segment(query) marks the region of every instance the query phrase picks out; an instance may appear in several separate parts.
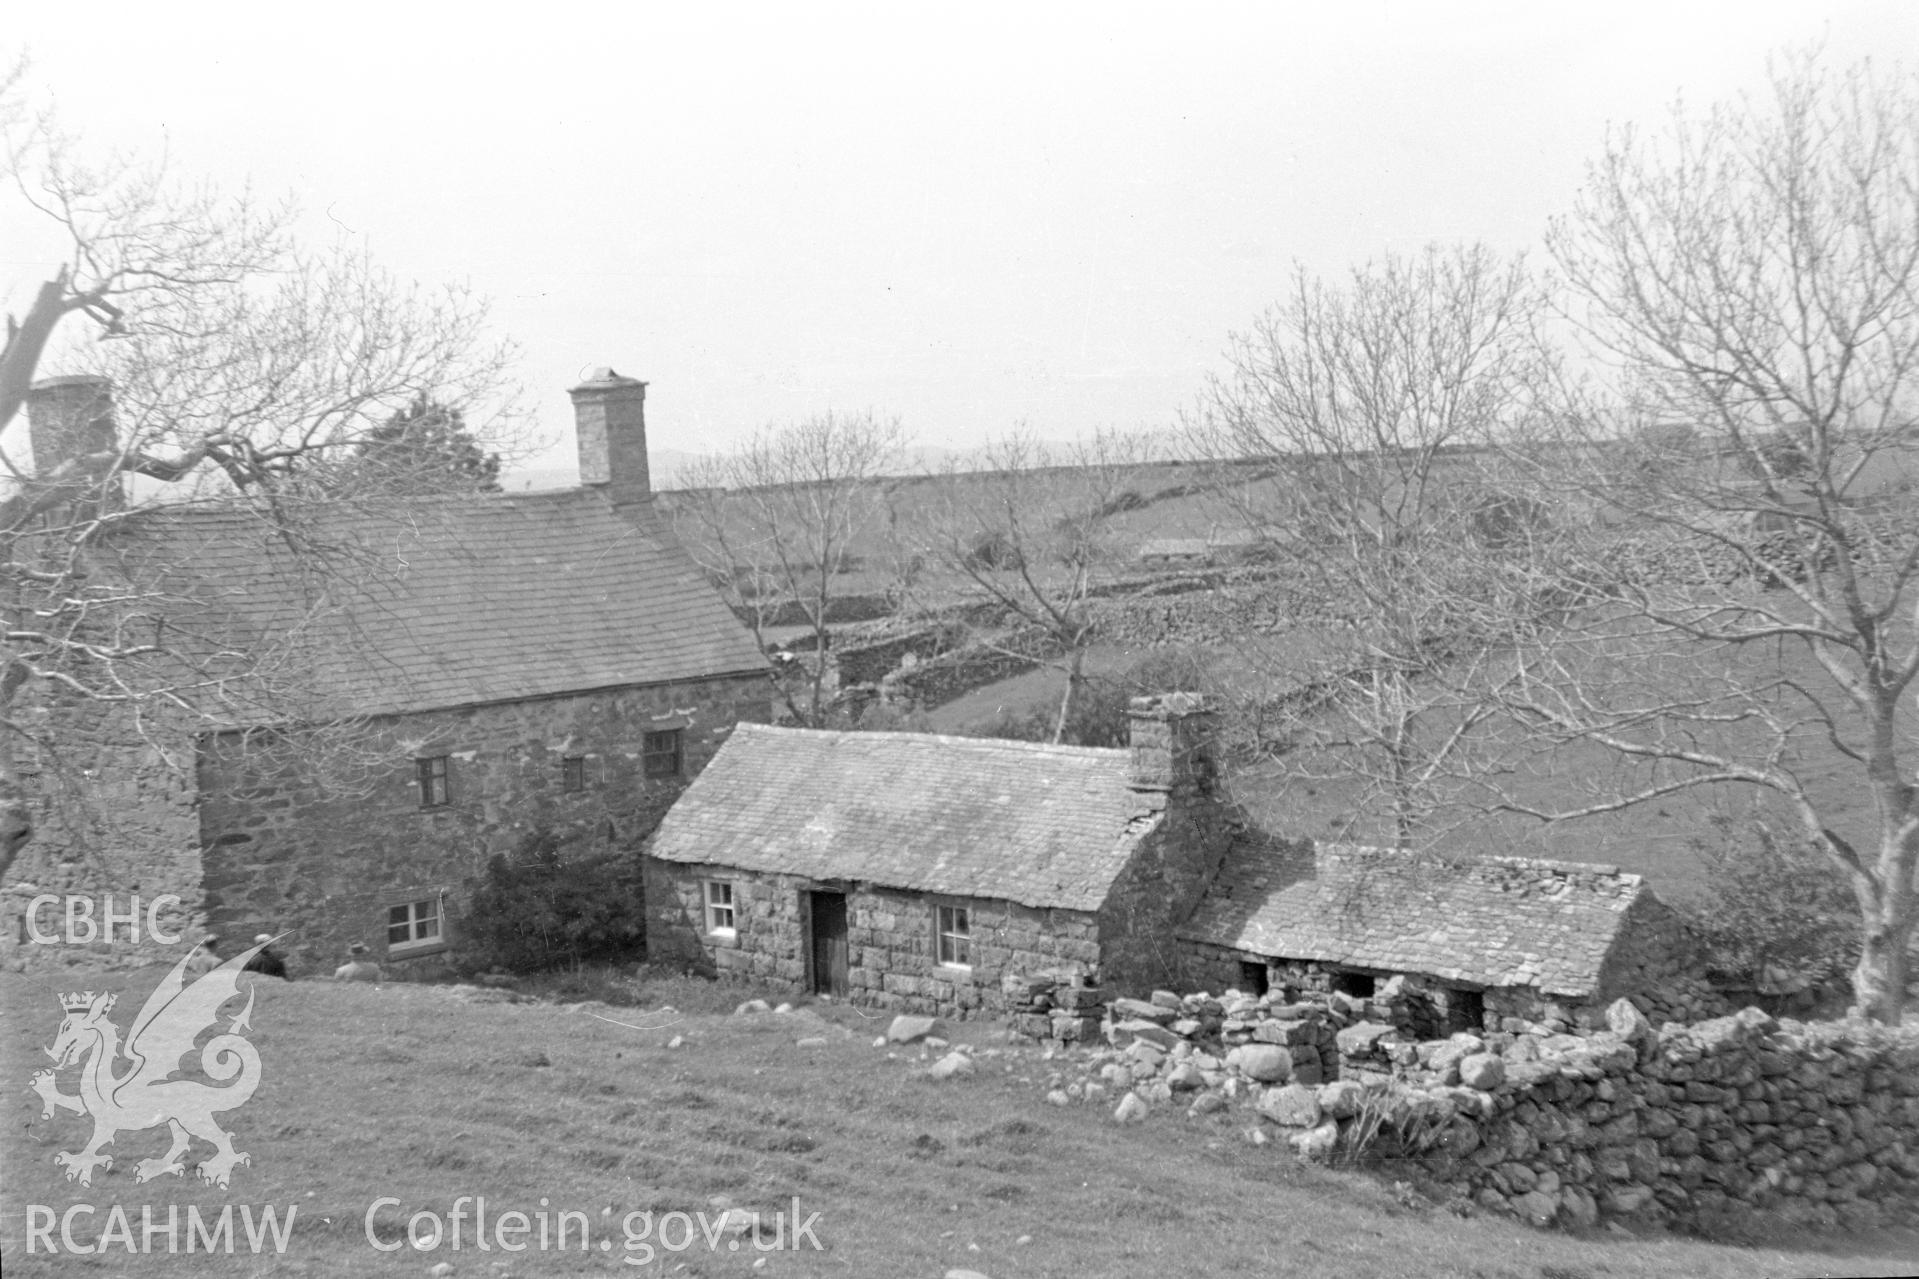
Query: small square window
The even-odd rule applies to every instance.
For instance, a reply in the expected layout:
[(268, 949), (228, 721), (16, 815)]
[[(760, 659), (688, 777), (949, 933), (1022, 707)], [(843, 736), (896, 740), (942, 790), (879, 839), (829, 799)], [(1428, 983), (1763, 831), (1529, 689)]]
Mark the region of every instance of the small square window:
[(442, 922), (437, 898), (428, 898), (389, 907), (387, 923), (387, 944), (390, 952), (438, 944), (442, 941)]
[(735, 927), (734, 885), (731, 881), (710, 880), (704, 882), (706, 929), (709, 933), (734, 933)]
[(683, 752), (683, 730), (673, 730), (645, 733), (643, 741), (643, 776), (650, 779), (676, 777), (682, 774)]
[(416, 771), (421, 807), (445, 806), (450, 802), (448, 756), (436, 756), (416, 760)]
[(563, 791), (569, 793), (583, 792), (586, 788), (586, 762), (583, 756), (570, 756), (562, 759), (562, 775)]
[(971, 961), (970, 943), (971, 939), (969, 908), (957, 906), (940, 906), (936, 908), (937, 952), (938, 962), (943, 966), (970, 967)]

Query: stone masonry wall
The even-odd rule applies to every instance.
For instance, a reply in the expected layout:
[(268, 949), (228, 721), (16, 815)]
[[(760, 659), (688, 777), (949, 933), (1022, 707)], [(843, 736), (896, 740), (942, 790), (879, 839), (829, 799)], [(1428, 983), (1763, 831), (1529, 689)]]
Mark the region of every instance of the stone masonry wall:
[(1128, 711), (1132, 785), (1146, 811), (1127, 833), (1138, 840), (1137, 848), (1115, 880), (1099, 913), (1102, 984), (1123, 995), (1144, 995), (1155, 987), (1179, 982), (1189, 958), (1174, 931), (1192, 912), (1216, 875), (1242, 821), (1237, 811), (1220, 800), (1215, 716), (1195, 694), (1133, 698)]
[[(138, 724), (122, 707), (82, 699), (34, 695), (24, 689), (15, 714), (37, 722), (35, 734), (58, 739), (58, 750), (36, 750), (24, 742), (15, 748), (23, 782), (34, 800), (34, 836), (21, 852), (0, 895), (0, 965), (17, 972), (80, 964), (92, 967), (128, 967), (177, 958), (200, 938), (194, 923), (202, 908), (200, 853), (191, 774), (194, 738), (172, 726), (163, 708), (148, 708)], [(127, 925), (116, 925), (112, 940), (66, 942), (65, 905), (43, 905), (34, 917), (40, 932), (61, 938), (48, 945), (31, 941), (25, 915), (33, 899), (43, 894), (89, 899), (96, 924), (107, 908), (124, 915), (139, 897), (139, 940), (131, 940)], [(168, 893), (182, 900), (154, 915), (165, 935), (180, 935), (177, 943), (156, 942), (147, 931), (149, 905)], [(88, 930), (76, 920), (76, 937)]]
[[(365, 793), (347, 793), (295, 777), (267, 775), (227, 737), (201, 753), (201, 822), (208, 924), (224, 938), (249, 939), (258, 932), (294, 932), (283, 947), (295, 976), (331, 973), (356, 941), (387, 963), (386, 909), (402, 902), (439, 898), (454, 929), (465, 887), (494, 853), (510, 853), (529, 832), (545, 826), (576, 848), (634, 849), (684, 785), (708, 762), (736, 721), (771, 717), (764, 676), (742, 676), (697, 683), (597, 691), (552, 698), (476, 706), (378, 720), (366, 726), (364, 748), (382, 760)], [(683, 731), (683, 766), (676, 779), (646, 779), (642, 767), (643, 734), (672, 729)], [(415, 764), (417, 757), (448, 756), (449, 803), (422, 807)], [(387, 964), (390, 976), (428, 975), (444, 969), (445, 951), (423, 950)], [(584, 757), (584, 789), (570, 794), (563, 789), (563, 758)]]
[(1419, 1043), (1373, 1017), (1381, 1008), (1346, 996), (1294, 998), (1276, 990), (1258, 999), (1230, 989), (1220, 996), (1155, 991), (1149, 1001), (1113, 1000), (1103, 1030), (1110, 1047), (1059, 1059), (1049, 1103), (1119, 1101), (1116, 1118), (1135, 1119), (1169, 1105), (1196, 1117), (1244, 1105), (1260, 1122), (1249, 1134), (1261, 1143), (1278, 1134), (1305, 1160), (1356, 1160), (1446, 1198), (1460, 1212), (1493, 1211), (1543, 1225), (1589, 1228), (1608, 1218), (1719, 1234), (1777, 1221), (1812, 1229), (1865, 1229), (1919, 1212), (1919, 1028), (1779, 1021), (1755, 1008), (1700, 1023), (1654, 1026), (1635, 1003), (1621, 998), (1606, 1010), (1605, 1028), (1577, 1035), (1516, 1018), (1496, 1030)]
[(1640, 1219), (1692, 1229), (1727, 1230), (1771, 1219), (1805, 1227), (1863, 1229), (1919, 1210), (1919, 1032), (1848, 1023), (1779, 1022), (1756, 1008), (1689, 1026), (1670, 1023), (1658, 1030), (1627, 1000), (1610, 1010), (1611, 1029), (1584, 1035), (1505, 1034), (1420, 1055), (1422, 1068), (1409, 1074), (1396, 1105), (1434, 1110), (1422, 1131), (1436, 1139), (1409, 1152), (1430, 1176), (1455, 1186), (1481, 1207), (1522, 1216), (1538, 1224), (1590, 1225), (1602, 1217)]
[[(1037, 909), (999, 900), (930, 895), (857, 884), (847, 892), (850, 997), (865, 1006), (956, 1017), (1007, 1010), (1009, 998), (1001, 983), (1006, 974), (1063, 968), (1092, 972), (1100, 962), (1096, 922), (1090, 913)], [(810, 891), (833, 887), (795, 876), (749, 874), (730, 868), (648, 860), (647, 875), (649, 958), (657, 962), (681, 963), (722, 976), (805, 990), (810, 979), (808, 950)], [(972, 933), (972, 965), (964, 969), (936, 962), (934, 908), (942, 904), (968, 907)], [(705, 933), (702, 884), (712, 878), (733, 883), (736, 931), (731, 937)]]

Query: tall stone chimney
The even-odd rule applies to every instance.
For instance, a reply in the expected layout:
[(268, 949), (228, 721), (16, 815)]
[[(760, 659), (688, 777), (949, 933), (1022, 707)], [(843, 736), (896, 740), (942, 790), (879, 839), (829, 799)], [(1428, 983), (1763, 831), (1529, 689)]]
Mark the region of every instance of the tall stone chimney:
[(1162, 793), (1177, 799), (1210, 798), (1215, 794), (1218, 777), (1215, 712), (1209, 708), (1203, 695), (1195, 692), (1175, 692), (1156, 696), (1132, 698), (1129, 707), (1131, 762), (1131, 787), (1137, 791)]
[(582, 486), (602, 488), (617, 503), (640, 501), (651, 497), (644, 413), (646, 382), (621, 376), (608, 366), (595, 369), (589, 379), (569, 391), (575, 407), (577, 447)]
[(37, 476), (46, 476), (63, 463), (84, 455), (116, 448), (111, 379), (96, 375), (74, 375), (42, 379), (32, 385), (28, 398), (29, 437)]
[[(71, 375), (43, 379), (32, 385), (26, 402), (30, 440), (35, 476), (44, 480), (62, 465), (88, 455), (118, 451), (111, 379), (96, 375)], [(96, 466), (69, 477), (60, 486), (68, 503), (65, 517), (83, 522), (125, 508), (124, 476), (117, 470), (108, 475)]]

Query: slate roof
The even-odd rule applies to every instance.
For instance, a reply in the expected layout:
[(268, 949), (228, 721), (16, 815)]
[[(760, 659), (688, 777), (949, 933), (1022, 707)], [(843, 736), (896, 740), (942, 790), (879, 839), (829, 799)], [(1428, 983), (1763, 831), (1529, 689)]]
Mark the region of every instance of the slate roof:
[(1454, 861), (1402, 851), (1244, 839), (1235, 845), (1201, 904), (1180, 930), (1181, 936), (1259, 955), (1431, 976), (1475, 986), (1533, 986), (1550, 995), (1580, 997), (1592, 992), (1629, 907), (1649, 890), (1640, 877), (1608, 866), (1519, 858)]
[(749, 871), (869, 883), (894, 888), (1091, 911), (1099, 908), (1136, 844), (1157, 818), (1131, 787), (1129, 751), (906, 733), (856, 733), (780, 728), (742, 723), (669, 811), (652, 839), (651, 855), (671, 862), (719, 865)]
[[(106, 548), (128, 580), (166, 582), (166, 621), (230, 643), (264, 640), (318, 713), (345, 715), (402, 713), (621, 686), (665, 683), (767, 669), (755, 642), (647, 506), (619, 510), (598, 490), (415, 499), (399, 510), (333, 510), (295, 528), (299, 556), (255, 514), (219, 508), (161, 508), (130, 523)], [(338, 570), (317, 576), (300, 570), (318, 554)]]

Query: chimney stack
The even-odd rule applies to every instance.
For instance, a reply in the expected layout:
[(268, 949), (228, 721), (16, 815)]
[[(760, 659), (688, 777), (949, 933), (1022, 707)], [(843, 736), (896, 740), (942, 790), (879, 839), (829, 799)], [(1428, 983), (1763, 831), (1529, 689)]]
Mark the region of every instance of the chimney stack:
[[(113, 414), (112, 380), (103, 376), (86, 374), (46, 378), (31, 385), (26, 405), (35, 476), (44, 480), (58, 468), (85, 456), (117, 452), (119, 446)], [(126, 500), (122, 473), (94, 467), (69, 477), (60, 485), (68, 504), (66, 517), (82, 522), (124, 509)]]
[(114, 450), (117, 445), (113, 418), (112, 381), (99, 375), (73, 375), (43, 379), (32, 385), (28, 398), (29, 437), (37, 476), (45, 476), (64, 463), (88, 454)]
[(609, 367), (600, 367), (584, 382), (569, 391), (575, 407), (577, 445), (582, 486), (601, 487), (617, 504), (645, 500), (651, 496), (644, 416), (645, 382), (619, 375)]
[(1209, 797), (1214, 794), (1218, 775), (1216, 752), (1216, 713), (1207, 706), (1204, 695), (1194, 692), (1174, 692), (1156, 696), (1132, 698), (1129, 706), (1132, 788), (1137, 791), (1156, 792), (1179, 798)]

